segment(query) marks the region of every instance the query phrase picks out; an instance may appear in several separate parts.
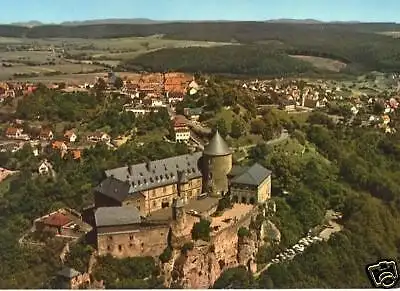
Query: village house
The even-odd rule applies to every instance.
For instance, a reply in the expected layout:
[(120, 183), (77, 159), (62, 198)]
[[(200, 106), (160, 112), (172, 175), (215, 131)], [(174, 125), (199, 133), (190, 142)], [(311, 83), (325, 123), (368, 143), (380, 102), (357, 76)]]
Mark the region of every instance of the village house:
[(50, 175), (54, 176), (54, 171), (52, 165), (46, 160), (39, 165), (38, 170), (39, 174), (42, 175)]
[(140, 79), (138, 83), (139, 89), (139, 91), (144, 93), (147, 94), (154, 93), (157, 97), (159, 94), (160, 96), (163, 91), (163, 74), (161, 73), (155, 73), (151, 74), (143, 74)]
[(81, 151), (76, 149), (75, 150), (71, 150), (70, 153), (71, 154), (73, 159), (76, 160), (82, 159), (81, 158)]
[(64, 157), (68, 150), (68, 148), (66, 144), (64, 142), (60, 141), (55, 141), (52, 143), (52, 147), (55, 151), (56, 150), (60, 151), (61, 157)]
[(172, 103), (173, 104), (178, 102), (182, 102), (184, 99), (185, 94), (181, 92), (167, 92), (166, 97), (168, 101), (168, 103)]
[(23, 129), (19, 128), (12, 127), (8, 127), (5, 132), (5, 136), (10, 139), (26, 139), (27, 136), (29, 140), (29, 138), (28, 136), (23, 134)]
[(198, 121), (200, 117), (203, 112), (203, 109), (200, 107), (196, 108), (184, 108), (184, 115), (188, 118), (193, 121)]
[(296, 103), (292, 100), (282, 100), (280, 103), (279, 108), (286, 111), (295, 111), (296, 109)]
[(76, 141), (77, 137), (76, 133), (72, 130), (67, 130), (64, 134), (64, 138), (67, 142), (74, 143)]
[(191, 135), (191, 132), (189, 128), (187, 127), (183, 128), (179, 128), (175, 129), (175, 141), (177, 142), (181, 142), (188, 143), (190, 139)]
[(101, 132), (96, 132), (91, 134), (90, 133), (87, 137), (87, 140), (93, 142), (100, 142), (110, 143), (111, 139), (111, 138), (107, 133)]
[(39, 134), (40, 139), (43, 140), (52, 140), (54, 138), (54, 134), (53, 134), (52, 130), (48, 129), (44, 129), (42, 128)]
[(131, 112), (136, 116), (143, 116), (147, 114), (149, 114), (153, 112), (155, 113), (159, 111), (158, 110), (157, 108), (153, 108), (142, 105), (132, 106), (131, 104), (127, 104), (127, 106), (124, 105), (126, 113), (127, 112)]
[(0, 167), (0, 182), (1, 182), (10, 176), (15, 174), (19, 171), (13, 171)]
[(81, 214), (72, 209), (67, 208), (63, 208), (58, 210), (51, 213), (45, 215), (34, 220), (34, 232), (49, 232), (54, 234), (57, 236), (67, 237), (72, 239), (81, 237), (83, 236), (92, 230), (91, 226), (84, 222), (83, 222)]

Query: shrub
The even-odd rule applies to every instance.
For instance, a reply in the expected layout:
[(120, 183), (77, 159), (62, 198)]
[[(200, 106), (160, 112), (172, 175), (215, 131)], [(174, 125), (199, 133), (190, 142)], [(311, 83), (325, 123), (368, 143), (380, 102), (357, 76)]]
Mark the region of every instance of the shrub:
[(193, 250), (194, 246), (193, 242), (187, 242), (189, 243), (185, 243), (182, 248), (181, 250), (183, 254), (186, 254), (189, 250)]
[(240, 227), (238, 231), (238, 235), (240, 238), (247, 237), (250, 235), (250, 234), (249, 230), (245, 227)]
[(211, 230), (210, 226), (211, 222), (203, 219), (201, 219), (200, 222), (194, 224), (193, 228), (191, 232), (192, 236), (192, 239), (197, 240), (201, 239), (205, 241), (209, 241), (210, 239), (210, 234)]
[(172, 257), (172, 249), (169, 245), (158, 258), (160, 259), (162, 263), (165, 263), (169, 261)]

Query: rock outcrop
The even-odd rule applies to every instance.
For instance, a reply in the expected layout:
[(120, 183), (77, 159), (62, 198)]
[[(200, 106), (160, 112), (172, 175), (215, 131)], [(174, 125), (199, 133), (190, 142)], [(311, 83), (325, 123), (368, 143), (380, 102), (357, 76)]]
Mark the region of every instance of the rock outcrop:
[[(259, 248), (266, 243), (279, 242), (281, 235), (277, 227), (262, 214), (262, 223), (255, 227), (253, 222), (253, 229), (248, 229), (259, 213), (255, 207), (253, 212), (231, 227), (223, 230), (212, 237), (209, 242), (201, 241), (195, 241), (192, 248), (184, 251), (176, 248), (181, 248), (183, 244), (174, 243), (174, 254), (171, 260), (162, 266), (162, 273), (165, 279), (165, 286), (175, 288), (206, 289), (210, 288), (225, 270), (240, 266), (245, 266), (249, 271), (253, 273), (257, 272), (256, 256)], [(238, 230), (242, 227), (247, 228), (249, 232), (238, 236)], [(179, 241), (182, 243), (185, 241), (183, 238)]]

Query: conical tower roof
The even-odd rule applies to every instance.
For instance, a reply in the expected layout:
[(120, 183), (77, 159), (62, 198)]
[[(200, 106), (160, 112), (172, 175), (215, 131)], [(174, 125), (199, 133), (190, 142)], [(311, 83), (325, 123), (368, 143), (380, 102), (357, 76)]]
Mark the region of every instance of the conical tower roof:
[(203, 152), (205, 155), (212, 156), (223, 156), (231, 154), (231, 151), (228, 146), (224, 139), (221, 136), (217, 130), (214, 136), (209, 143), (205, 147)]

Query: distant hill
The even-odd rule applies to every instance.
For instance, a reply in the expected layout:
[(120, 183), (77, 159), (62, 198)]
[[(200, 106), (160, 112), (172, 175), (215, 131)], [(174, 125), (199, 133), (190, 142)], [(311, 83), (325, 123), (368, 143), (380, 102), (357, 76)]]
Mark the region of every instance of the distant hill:
[(70, 26), (87, 25), (109, 24), (148, 24), (165, 23), (169, 21), (161, 21), (153, 20), (145, 18), (135, 18), (133, 19), (99, 19), (80, 21), (69, 21), (60, 23), (60, 25)]
[(43, 25), (43, 23), (39, 21), (33, 20), (32, 21), (26, 22), (21, 22), (11, 23), (11, 25), (27, 27), (32, 27), (39, 26)]
[(310, 24), (323, 23), (325, 22), (313, 19), (271, 19), (264, 22), (271, 23), (283, 23), (306, 24)]

